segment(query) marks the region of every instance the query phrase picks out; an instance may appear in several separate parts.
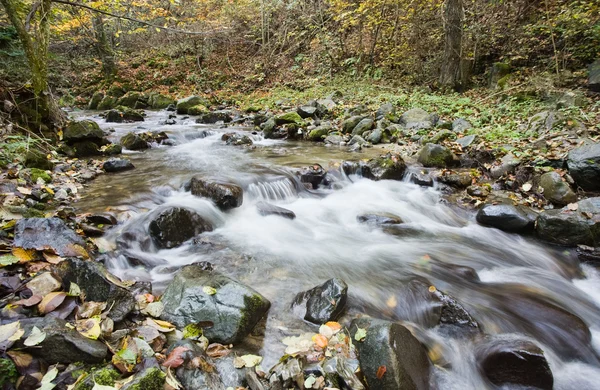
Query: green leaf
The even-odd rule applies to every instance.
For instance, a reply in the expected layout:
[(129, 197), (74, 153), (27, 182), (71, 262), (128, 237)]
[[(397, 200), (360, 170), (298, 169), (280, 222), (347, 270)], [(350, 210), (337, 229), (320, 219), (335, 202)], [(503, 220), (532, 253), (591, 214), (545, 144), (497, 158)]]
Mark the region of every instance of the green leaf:
[(16, 256), (12, 255), (2, 255), (4, 256), (0, 256), (0, 266), (6, 266), (14, 264), (19, 262), (19, 260)]
[(357, 328), (357, 331), (354, 337), (356, 341), (361, 341), (365, 339), (367, 334), (366, 329), (362, 328)]
[(81, 291), (79, 286), (75, 283), (72, 282), (71, 281), (68, 295), (71, 296), (79, 297), (81, 295)]
[(24, 342), (24, 345), (29, 347), (37, 345), (41, 343), (45, 339), (46, 335), (46, 333), (40, 330), (38, 327), (34, 326), (29, 336)]
[(203, 288), (203, 292), (209, 295), (215, 295), (217, 292), (218, 291), (214, 288), (209, 286), (204, 286)]

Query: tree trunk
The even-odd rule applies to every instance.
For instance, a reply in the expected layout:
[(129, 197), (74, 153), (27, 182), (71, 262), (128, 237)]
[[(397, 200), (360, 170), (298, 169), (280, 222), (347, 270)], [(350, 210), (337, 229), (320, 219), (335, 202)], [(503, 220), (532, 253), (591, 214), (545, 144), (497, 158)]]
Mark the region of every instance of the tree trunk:
[(92, 21), (98, 54), (102, 63), (102, 70), (104, 75), (107, 80), (111, 80), (116, 74), (117, 70), (114, 58), (114, 53), (105, 33), (104, 22), (103, 18), (101, 14), (96, 14), (92, 16)]
[(463, 19), (464, 19), (463, 0), (446, 0), (443, 13), (444, 17), (445, 47), (443, 60), (440, 77), (440, 84), (445, 87), (456, 89), (461, 88), (461, 70)]
[(48, 50), (50, 26), (49, 19), (51, 15), (51, 0), (41, 0), (35, 4), (31, 14), (28, 18), (35, 19), (35, 14), (38, 13), (37, 22), (30, 33), (19, 15), (18, 10), (21, 5), (17, 0), (0, 0), (11, 23), (17, 32), (21, 42), (31, 73), (32, 86), (35, 98), (35, 108), (39, 115), (42, 123), (58, 127), (64, 124), (66, 117), (53, 98), (48, 85)]

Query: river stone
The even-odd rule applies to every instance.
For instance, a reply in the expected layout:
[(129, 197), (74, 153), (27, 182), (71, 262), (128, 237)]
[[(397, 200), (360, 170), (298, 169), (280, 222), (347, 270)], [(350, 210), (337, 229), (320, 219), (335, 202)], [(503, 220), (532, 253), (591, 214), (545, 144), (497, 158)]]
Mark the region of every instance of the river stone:
[(430, 174), (419, 172), (411, 172), (409, 175), (409, 180), (410, 182), (420, 186), (431, 187), (433, 187), (434, 183), (434, 181)]
[(57, 318), (48, 316), (43, 318), (37, 318), (21, 319), (20, 323), (25, 333), (22, 337), (24, 341), (31, 333), (34, 326), (43, 331), (46, 335), (43, 341), (33, 347), (27, 349), (27, 351), (43, 359), (49, 364), (64, 363), (62, 364), (77, 363), (82, 363), (97, 364), (103, 362), (107, 356), (108, 348), (103, 342), (84, 337), (79, 332), (72, 328), (67, 327), (67, 321)]
[(589, 65), (588, 71), (589, 73), (588, 81), (588, 85), (589, 89), (596, 92), (600, 92), (600, 59), (597, 59), (596, 61)]
[(243, 191), (241, 187), (237, 185), (228, 183), (223, 183), (215, 181), (210, 181), (197, 177), (192, 177), (190, 184), (190, 189), (192, 194), (198, 196), (210, 198), (221, 210), (227, 210), (241, 206), (243, 201)]
[(109, 273), (105, 267), (101, 264), (90, 260), (83, 260), (74, 258), (70, 258), (60, 263), (54, 267), (55, 274), (61, 278), (64, 286), (68, 290), (71, 283), (76, 283), (85, 295), (88, 301), (103, 302), (107, 302), (107, 307), (112, 307), (108, 315), (111, 318), (116, 322), (122, 321), (135, 307), (135, 300), (129, 290), (126, 289), (124, 284), (115, 276)]
[(353, 129), (357, 126), (359, 122), (366, 118), (363, 116), (357, 115), (359, 116), (353, 116), (349, 118), (344, 120), (342, 124), (342, 130), (343, 134), (352, 133)]
[(192, 107), (199, 105), (202, 105), (207, 107), (210, 106), (210, 102), (207, 100), (199, 96), (191, 96), (186, 98), (178, 100), (176, 107), (177, 114), (188, 114), (188, 110)]
[(296, 124), (300, 126), (304, 123), (302, 118), (298, 113), (294, 111), (291, 111), (275, 116), (275, 124), (278, 126), (286, 124)]
[(206, 231), (212, 231), (212, 225), (202, 217), (193, 211), (185, 208), (176, 207), (172, 207), (163, 211), (150, 222), (149, 227), (149, 234), (155, 244), (159, 248), (165, 248), (169, 249), (179, 246), (184, 242)]
[(600, 143), (591, 143), (569, 151), (567, 163), (569, 173), (573, 178), (578, 186), (587, 191), (600, 191)]
[(296, 111), (302, 119), (311, 118), (315, 116), (316, 116), (317, 108), (316, 106), (306, 105), (305, 105), (298, 107)]
[(165, 386), (166, 380), (166, 374), (158, 367), (148, 367), (137, 373), (133, 377), (133, 378), (121, 387), (120, 390), (163, 390)]
[(87, 140), (88, 141), (100, 141), (104, 136), (103, 132), (95, 121), (89, 120), (84, 120), (80, 121), (76, 121), (69, 123), (64, 131), (63, 136), (63, 140), (68, 143), (71, 144), (75, 142)]
[[(350, 328), (350, 335), (359, 353), (360, 368), (370, 389), (383, 390), (422, 390), (429, 389), (429, 383), (431, 364), (425, 349), (407, 328), (398, 323), (368, 318), (361, 318), (352, 321)], [(358, 328), (366, 330), (366, 336), (360, 341), (354, 341)], [(386, 368), (384, 375), (377, 375), (382, 366)]]
[(507, 174), (512, 173), (521, 162), (522, 161), (511, 153), (507, 153), (501, 160), (499, 165), (493, 166), (490, 170), (490, 174), (492, 178), (497, 179)]
[(83, 140), (85, 141), (73, 142), (71, 150), (73, 158), (74, 157), (80, 158), (84, 157), (97, 156), (102, 154), (99, 147), (95, 142), (87, 140)]
[(25, 159), (24, 165), (28, 168), (36, 168), (44, 170), (54, 170), (54, 164), (48, 159), (47, 154), (39, 150), (31, 148), (27, 153)]
[(98, 110), (106, 110), (114, 108), (116, 105), (118, 98), (113, 96), (109, 96), (107, 95), (101, 100), (97, 107)]
[[(189, 339), (185, 339), (172, 344), (167, 351), (168, 355), (176, 348), (180, 347), (188, 349), (180, 355), (183, 360), (183, 364), (174, 370), (175, 375), (182, 385), (184, 389), (221, 390), (226, 390), (221, 380), (221, 373), (214, 369), (217, 363), (225, 358), (220, 358), (213, 361), (198, 344)], [(195, 367), (193, 361), (202, 361), (206, 367), (214, 367), (211, 369), (199, 369)], [(232, 361), (230, 361), (230, 369), (234, 371), (239, 371), (234, 368)]]
[(383, 130), (379, 127), (377, 127), (366, 137), (366, 141), (371, 143), (373, 144), (377, 144), (381, 142), (383, 135)]
[(215, 324), (210, 328), (204, 328), (204, 334), (210, 341), (227, 344), (240, 342), (254, 327), (257, 323), (266, 313), (270, 306), (270, 302), (256, 291), (215, 271), (205, 270), (201, 265), (190, 265), (182, 268), (175, 276), (173, 280), (164, 293), (162, 299), (165, 309), (161, 318), (174, 324), (180, 329), (189, 324), (207, 321), (211, 321)]
[(262, 201), (259, 201), (256, 205), (259, 215), (265, 216), (274, 215), (293, 220), (296, 216), (294, 212), (290, 210)]
[(310, 290), (302, 292), (296, 295), (293, 302), (294, 311), (303, 316), (305, 320), (319, 325), (327, 322), (337, 320), (344, 310), (346, 306), (348, 285), (342, 279), (334, 278)]
[(130, 132), (121, 138), (120, 144), (127, 149), (132, 150), (140, 150), (147, 149), (151, 146), (137, 134)]
[(324, 141), (324, 140), (333, 128), (329, 125), (324, 124), (310, 131), (306, 136), (307, 140), (319, 142), (320, 141)]
[(246, 145), (252, 145), (253, 143), (252, 139), (246, 135), (244, 135), (237, 133), (227, 133), (223, 135), (221, 139), (226, 142), (227, 145), (241, 146)]
[(471, 123), (466, 120), (462, 118), (458, 118), (452, 122), (452, 130), (456, 133), (463, 133), (467, 130), (471, 129), (473, 127)]
[(333, 135), (328, 135), (324, 140), (325, 144), (330, 145), (334, 145), (338, 146), (345, 142), (343, 137), (341, 135), (335, 134), (331, 134)]
[(449, 140), (454, 141), (456, 138), (456, 134), (450, 130), (444, 129), (442, 129), (436, 133), (429, 139), (429, 143), (438, 144), (439, 144), (447, 140)]
[(214, 124), (218, 122), (228, 123), (232, 121), (232, 112), (229, 110), (218, 110), (202, 114), (196, 121), (197, 123), (208, 124)]
[(531, 341), (519, 339), (509, 339), (497, 337), (490, 338), (476, 349), (476, 357), (479, 362), (479, 368), (482, 374), (492, 383), (497, 386), (515, 385), (521, 387), (549, 390), (552, 390), (554, 381), (552, 372), (542, 350)]
[(143, 113), (138, 110), (131, 109), (127, 108), (123, 110), (112, 109), (107, 113), (105, 119), (107, 123), (124, 123), (137, 122), (144, 121), (144, 117)]
[(444, 168), (453, 165), (454, 161), (454, 156), (452, 152), (447, 148), (443, 146), (429, 143), (423, 147), (419, 153), (417, 158), (419, 163), (426, 167), (435, 167)]
[(387, 119), (389, 120), (398, 119), (393, 117), (397, 116), (396, 115), (396, 111), (393, 105), (389, 103), (384, 103), (386, 104), (381, 105), (376, 112), (375, 116), (376, 120)]
[(149, 95), (148, 103), (151, 109), (165, 109), (171, 105), (172, 105), (176, 104), (176, 100), (168, 96), (156, 93), (153, 93)]
[(577, 201), (577, 196), (566, 182), (562, 178), (558, 172), (554, 171), (543, 174), (540, 178), (540, 182), (539, 184), (544, 190), (543, 194), (546, 199), (556, 205), (563, 206)]
[[(137, 108), (139, 100), (147, 102), (147, 97), (139, 92), (129, 91), (124, 95), (117, 100), (117, 106), (132, 108)], [(142, 105), (147, 106), (144, 102)]]
[(472, 144), (477, 138), (477, 136), (475, 135), (471, 135), (463, 137), (456, 139), (456, 141), (455, 142), (459, 144), (462, 148), (466, 148)]
[(501, 204), (493, 205), (486, 205), (479, 210), (476, 217), (477, 222), (482, 225), (496, 228), (507, 232), (516, 233), (522, 233), (532, 231), (534, 227), (535, 217), (530, 213), (526, 211), (523, 207), (519, 207), (508, 204)]
[(113, 158), (108, 160), (104, 162), (102, 168), (107, 172), (119, 172), (133, 169), (135, 168), (131, 161), (127, 159), (117, 159)]
[(62, 287), (62, 283), (56, 276), (49, 272), (44, 272), (31, 279), (25, 286), (30, 290), (33, 295), (38, 295), (43, 297), (52, 292), (60, 290)]
[(353, 129), (351, 133), (351, 135), (356, 136), (354, 135), (362, 136), (367, 131), (373, 128), (374, 123), (373, 119), (369, 118), (365, 118), (360, 121)]
[(382, 225), (390, 225), (399, 224), (403, 223), (402, 219), (396, 215), (385, 213), (379, 213), (377, 214), (364, 214), (357, 216), (357, 221), (369, 225), (381, 226)]
[(402, 180), (407, 167), (401, 156), (397, 154), (387, 153), (388, 154), (371, 159), (361, 167), (363, 177), (374, 180)]
[(548, 210), (541, 213), (538, 218), (536, 226), (538, 237), (544, 240), (567, 246), (586, 245), (595, 245), (600, 243), (600, 197), (584, 199), (577, 203), (578, 207), (576, 211), (572, 211), (568, 207), (558, 210)]
[(99, 91), (96, 91), (92, 96), (88, 104), (88, 109), (91, 110), (95, 110), (99, 107), (98, 106), (104, 97), (103, 93)]
[(20, 248), (26, 249), (45, 250), (52, 249), (60, 256), (64, 257), (81, 255), (81, 251), (85, 246), (85, 241), (64, 223), (61, 219), (55, 218), (27, 218), (17, 221), (15, 226), (14, 241), (14, 246)]
[(422, 109), (418, 108), (414, 108), (409, 110), (402, 114), (400, 118), (400, 123), (408, 129), (413, 130), (430, 129), (436, 125), (438, 120), (436, 115), (431, 115)]
[(484, 198), (490, 195), (490, 186), (484, 185), (472, 185), (468, 187), (467, 188), (467, 194), (471, 196), (476, 197)]
[(280, 138), (278, 137), (277, 136), (277, 128), (276, 123), (274, 118), (269, 118), (267, 121), (262, 124), (262, 127), (264, 138), (268, 139), (273, 138)]
[(326, 177), (327, 173), (320, 164), (315, 164), (310, 166), (302, 168), (298, 173), (301, 182), (306, 184), (310, 186), (311, 188), (316, 190), (321, 184), (327, 185), (329, 184)]

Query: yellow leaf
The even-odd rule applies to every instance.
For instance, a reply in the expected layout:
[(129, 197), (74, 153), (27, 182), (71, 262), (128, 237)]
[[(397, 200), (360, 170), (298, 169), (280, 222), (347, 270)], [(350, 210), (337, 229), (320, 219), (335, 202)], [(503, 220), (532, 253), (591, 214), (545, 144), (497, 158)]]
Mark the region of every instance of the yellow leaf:
[(12, 248), (12, 254), (16, 257), (18, 258), (20, 263), (25, 263), (37, 259), (37, 251), (34, 249)]
[(83, 336), (94, 340), (98, 339), (101, 334), (100, 317), (96, 316), (88, 319), (77, 321), (76, 326), (76, 330)]

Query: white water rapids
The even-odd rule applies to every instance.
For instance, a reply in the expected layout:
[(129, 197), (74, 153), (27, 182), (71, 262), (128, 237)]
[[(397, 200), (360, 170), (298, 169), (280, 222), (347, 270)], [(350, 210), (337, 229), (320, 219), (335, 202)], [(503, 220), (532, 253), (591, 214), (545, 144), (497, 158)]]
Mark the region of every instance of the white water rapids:
[[(197, 125), (190, 119), (171, 126), (159, 125), (167, 113), (153, 113), (141, 124), (108, 124), (89, 113), (80, 113), (80, 117), (93, 117), (104, 128), (114, 127), (114, 141), (130, 131), (166, 131), (176, 146), (160, 146), (145, 152), (127, 154), (137, 168), (131, 171), (101, 176), (90, 184), (77, 208), (82, 212), (110, 210), (122, 212), (122, 223), (110, 231), (106, 238), (125, 246), (123, 250), (107, 256), (107, 267), (120, 278), (152, 281), (156, 292), (160, 292), (180, 266), (199, 261), (210, 261), (215, 269), (252, 287), (272, 302), (264, 337), (246, 347), (265, 356), (264, 368), (277, 361), (284, 349), (280, 338), (315, 329), (292, 315), (290, 304), (296, 294), (334, 277), (343, 278), (349, 286), (349, 313), (379, 313), (382, 318), (410, 321), (422, 330), (422, 341), (430, 347), (438, 345), (445, 365), (436, 367), (434, 378), (438, 389), (483, 389), (487, 386), (478, 372), (472, 344), (468, 339), (454, 338), (429, 327), (424, 309), (401, 301), (390, 302), (391, 296), (400, 296), (404, 284), (415, 277), (424, 278), (441, 290), (457, 298), (488, 334), (523, 334), (532, 339), (545, 351), (555, 378), (555, 389), (600, 389), (600, 282), (600, 272), (586, 264), (580, 269), (572, 254), (530, 239), (479, 226), (471, 213), (462, 212), (445, 204), (439, 190), (396, 181), (372, 181), (353, 176), (338, 175), (333, 190), (303, 191), (294, 179), (292, 168), (319, 163), (326, 167), (346, 159), (358, 160), (379, 154), (380, 150), (351, 154), (342, 149), (309, 143), (265, 140), (243, 128), (222, 129)], [(169, 206), (188, 207), (213, 222), (215, 230), (177, 248), (156, 251), (147, 235), (147, 226), (152, 216)], [(208, 200), (196, 197), (180, 188), (190, 177), (196, 174), (233, 181), (245, 189), (243, 206), (225, 213), (220, 211)], [(593, 336), (591, 346), (581, 346), (570, 330), (532, 310), (518, 310), (520, 302), (536, 302), (540, 305), (552, 304), (580, 317), (590, 328)], [(357, 216), (367, 213), (391, 213), (401, 218), (406, 228), (394, 235), (357, 221)], [(295, 212), (297, 219), (290, 220), (275, 216), (262, 217), (254, 206), (262, 199)], [(242, 131), (254, 138), (254, 149), (224, 145), (220, 135), (230, 131)], [(457, 266), (472, 267), (480, 280), (458, 277)], [(577, 358), (568, 357), (576, 349)]]

